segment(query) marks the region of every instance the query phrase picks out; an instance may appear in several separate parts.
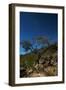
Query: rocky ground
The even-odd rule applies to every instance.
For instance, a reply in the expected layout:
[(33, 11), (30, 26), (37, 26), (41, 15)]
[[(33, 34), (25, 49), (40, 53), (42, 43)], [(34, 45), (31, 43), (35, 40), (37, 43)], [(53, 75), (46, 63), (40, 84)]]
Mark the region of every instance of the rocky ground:
[[(47, 50), (44, 51), (45, 53), (42, 54), (39, 60), (39, 63), (36, 62), (36, 61), (34, 61), (36, 57), (36, 55), (35, 58), (34, 58), (34, 54), (33, 57), (30, 57), (30, 61), (28, 60), (29, 59), (29, 57), (26, 56), (27, 59), (27, 62), (25, 62), (25, 64), (23, 63), (23, 64), (21, 64), (21, 66), (20, 66), (20, 77), (43, 77), (43, 76), (56, 76), (58, 74), (58, 70), (57, 70), (58, 68), (57, 67), (58, 67), (58, 60), (57, 60), (57, 50), (55, 46), (48, 48)], [(33, 63), (32, 61), (34, 61)], [(22, 58), (21, 59), (22, 60)], [(34, 59), (34, 60), (33, 60)], [(24, 60), (25, 61), (25, 60)], [(32, 60), (32, 61), (31, 60)]]

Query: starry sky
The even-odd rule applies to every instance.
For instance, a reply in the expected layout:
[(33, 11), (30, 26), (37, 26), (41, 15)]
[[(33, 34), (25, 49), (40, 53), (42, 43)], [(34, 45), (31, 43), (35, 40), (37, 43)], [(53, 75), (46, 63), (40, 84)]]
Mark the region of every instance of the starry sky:
[[(30, 40), (32, 43), (32, 39), (37, 36), (44, 36), (48, 37), (48, 38), (51, 42), (52, 43), (57, 42), (58, 38), (58, 15), (57, 14), (49, 13), (41, 13), (27, 12), (20, 12), (20, 42), (24, 40)], [(20, 46), (20, 54), (25, 54), (25, 53), (24, 49)]]

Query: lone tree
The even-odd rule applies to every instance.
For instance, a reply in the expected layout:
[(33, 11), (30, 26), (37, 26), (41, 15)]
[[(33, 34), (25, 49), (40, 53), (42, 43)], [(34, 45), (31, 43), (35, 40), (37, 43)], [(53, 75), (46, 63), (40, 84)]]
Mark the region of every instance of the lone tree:
[[(35, 50), (37, 52), (38, 51), (38, 47), (41, 46), (42, 49), (45, 45), (49, 46), (50, 44), (48, 38), (43, 36), (39, 36), (35, 38), (35, 41), (33, 45), (30, 41), (26, 40), (25, 40), (21, 42), (20, 41), (20, 45), (23, 47), (21, 48), (24, 48), (27, 53), (28, 50), (32, 51), (31, 52)], [(36, 43), (36, 48), (35, 46)], [(34, 47), (33, 48), (33, 46), (34, 46)]]
[(33, 49), (32, 43), (30, 41), (26, 40), (23, 41), (19, 44), (23, 47), (21, 48), (24, 48), (27, 53), (28, 50), (32, 51)]

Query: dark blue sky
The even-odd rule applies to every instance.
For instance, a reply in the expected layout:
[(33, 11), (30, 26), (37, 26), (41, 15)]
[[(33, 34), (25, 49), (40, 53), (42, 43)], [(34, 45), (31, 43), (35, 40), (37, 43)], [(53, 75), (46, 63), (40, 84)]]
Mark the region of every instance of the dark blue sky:
[[(57, 22), (58, 18), (58, 15), (56, 14), (40, 13), (36, 13), (26, 12), (20, 12), (20, 42), (24, 40), (28, 40), (32, 41), (33, 38), (37, 36), (44, 36), (48, 37), (51, 42), (57, 42), (58, 35), (57, 37), (58, 34), (57, 33), (58, 25), (57, 27), (58, 21)], [(20, 46), (20, 53), (24, 53), (23, 47), (22, 49)]]

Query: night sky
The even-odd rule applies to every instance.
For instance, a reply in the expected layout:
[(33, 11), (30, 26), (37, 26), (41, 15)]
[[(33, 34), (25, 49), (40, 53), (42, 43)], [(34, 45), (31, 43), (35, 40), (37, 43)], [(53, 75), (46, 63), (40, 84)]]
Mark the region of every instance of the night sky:
[[(57, 22), (58, 18), (58, 15), (57, 14), (39, 13), (25, 12), (20, 12), (20, 42), (24, 40), (28, 40), (32, 41), (33, 38), (37, 36), (44, 36), (48, 37), (48, 38), (51, 42), (52, 43), (57, 42), (58, 36), (57, 32), (58, 26), (57, 27), (58, 21)], [(23, 48), (21, 46), (20, 48), (20, 54), (25, 54), (25, 52)]]

